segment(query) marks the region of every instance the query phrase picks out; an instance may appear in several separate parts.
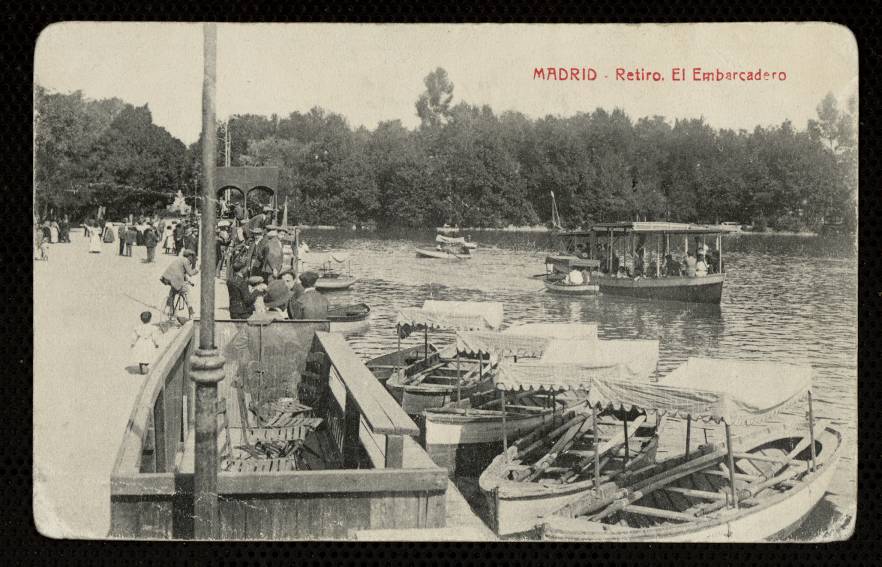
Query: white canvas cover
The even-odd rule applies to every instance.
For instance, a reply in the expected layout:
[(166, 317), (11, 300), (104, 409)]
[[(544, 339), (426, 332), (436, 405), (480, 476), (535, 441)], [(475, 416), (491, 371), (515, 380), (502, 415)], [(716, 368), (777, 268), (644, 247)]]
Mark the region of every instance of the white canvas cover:
[(457, 352), (474, 357), (480, 353), (497, 356), (537, 357), (541, 356), (552, 339), (545, 337), (540, 337), (528, 335), (520, 335), (487, 331), (466, 331), (457, 333), (456, 344)]
[(589, 401), (596, 406), (629, 409), (636, 407), (649, 412), (706, 421), (725, 422), (730, 425), (742, 425), (760, 422), (778, 413), (801, 399), (811, 388), (813, 371), (810, 367), (774, 363), (703, 358), (690, 358), (687, 362), (656, 383), (635, 383), (614, 379), (596, 379), (589, 394)]
[(526, 323), (508, 327), (501, 333), (508, 334), (541, 337), (552, 339), (596, 339), (598, 328), (596, 323)]
[(581, 340), (551, 341), (539, 361), (501, 362), (497, 368), (496, 385), (498, 389), (515, 390), (528, 389), (561, 390), (591, 390), (598, 379), (627, 382), (634, 381), (648, 381), (655, 371), (658, 357), (658, 341), (642, 340)]
[(395, 322), (402, 327), (406, 327), (412, 330), (418, 327), (426, 327), (434, 329), (471, 330), (496, 330), (501, 326), (503, 317), (503, 304), (498, 302), (467, 302), (426, 300), (422, 308), (407, 308), (400, 311)]
[(449, 237), (438, 234), (435, 240), (440, 243), (447, 244), (461, 245), (465, 245), (466, 241), (464, 237)]

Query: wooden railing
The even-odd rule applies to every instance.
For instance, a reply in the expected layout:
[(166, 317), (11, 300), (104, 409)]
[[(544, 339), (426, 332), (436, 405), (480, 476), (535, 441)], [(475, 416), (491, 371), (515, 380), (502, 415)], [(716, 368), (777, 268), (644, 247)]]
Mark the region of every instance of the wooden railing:
[[(447, 479), (446, 470), (436, 467), (411, 436), (419, 435), (417, 427), (376, 380), (340, 336), (320, 330), (326, 323), (291, 321), (274, 324), (313, 326), (310, 352), (323, 361), (321, 377), (328, 385), (323, 412), (344, 459), (344, 469), (251, 474), (218, 473), (220, 530), (222, 539), (287, 539), (347, 536), (350, 531), (363, 529), (444, 527), (445, 523)], [(189, 373), (189, 358), (196, 340), (192, 323), (184, 326), (149, 374), (134, 406), (111, 477), (111, 536), (131, 538), (189, 538), (193, 537), (192, 471), (179, 466), (193, 422)]]

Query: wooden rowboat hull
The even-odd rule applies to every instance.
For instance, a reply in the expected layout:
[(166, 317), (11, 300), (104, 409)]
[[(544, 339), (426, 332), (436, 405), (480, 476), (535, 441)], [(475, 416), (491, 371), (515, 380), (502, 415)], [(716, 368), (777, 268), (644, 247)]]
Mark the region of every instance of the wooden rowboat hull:
[[(588, 493), (594, 489), (594, 480), (577, 481), (572, 483), (552, 485), (532, 482), (517, 482), (504, 479), (503, 472), (506, 462), (505, 455), (498, 454), (479, 477), (479, 485), (486, 499), (493, 521), (495, 532), (502, 537), (533, 532), (543, 517)], [(635, 447), (631, 446), (632, 456), (627, 465), (627, 470), (634, 470), (648, 465), (654, 462), (658, 444), (658, 437), (663, 427), (664, 419), (659, 419), (650, 440), (644, 443), (638, 455), (633, 454)], [(515, 447), (509, 447), (509, 459), (517, 455)], [(623, 454), (621, 447), (617, 454)]]
[(347, 289), (357, 282), (357, 278), (351, 278), (341, 277), (339, 278), (319, 278), (316, 282), (315, 287), (317, 290), (328, 291), (334, 291)]
[[(454, 475), (477, 476), (502, 449), (503, 430), (501, 411), (471, 410), (471, 415), (444, 412), (445, 408), (439, 410), (425, 410), (425, 447), (428, 454), (439, 467), (446, 468), (451, 479)], [(513, 441), (540, 426), (551, 421), (553, 413), (550, 409), (530, 415), (506, 415), (505, 433), (508, 440)]]
[[(386, 384), (387, 389), (400, 404), (406, 413), (410, 415), (421, 415), (428, 409), (440, 408), (455, 401), (457, 397), (457, 386), (445, 386), (422, 384), (402, 386), (393, 376)], [(493, 388), (492, 374), (488, 371), (482, 381), (463, 386), (460, 390), (461, 398), (469, 397), (475, 394), (488, 391)]]
[(424, 350), (423, 345), (413, 346), (376, 357), (367, 361), (366, 366), (384, 386), (387, 380), (396, 372), (403, 372), (406, 376), (410, 376), (424, 369), (428, 365), (434, 363), (440, 355), (437, 348), (431, 342), (428, 346), (428, 354)]
[(595, 295), (599, 292), (600, 288), (597, 284), (579, 285), (567, 285), (546, 281), (543, 282), (548, 291), (553, 293), (565, 295)]
[[(542, 538), (551, 540), (588, 541), (715, 542), (754, 542), (782, 537), (796, 529), (825, 495), (839, 462), (843, 444), (842, 433), (826, 425), (820, 435), (816, 435), (816, 445), (822, 449), (818, 456), (818, 470), (809, 473), (784, 491), (765, 490), (768, 496), (757, 495), (753, 506), (743, 506), (739, 509), (727, 508), (719, 512), (699, 517), (692, 522), (670, 523), (655, 527), (637, 528), (603, 525), (557, 514), (548, 517), (542, 528)], [(768, 446), (774, 436), (761, 436), (753, 443), (753, 447)], [(736, 440), (735, 448), (740, 449)]]
[(328, 320), (336, 323), (363, 321), (369, 316), (371, 309), (369, 305), (362, 303), (336, 307), (332, 307), (328, 312)]
[(704, 277), (682, 277), (642, 278), (634, 280), (629, 278), (617, 278), (606, 276), (597, 276), (594, 281), (599, 286), (600, 292), (606, 295), (618, 295), (653, 300), (676, 301), (720, 304), (725, 274), (712, 274)]
[(416, 248), (416, 256), (422, 258), (427, 258), (451, 260), (463, 260), (471, 258), (470, 254), (466, 253), (460, 254), (456, 254), (435, 250)]

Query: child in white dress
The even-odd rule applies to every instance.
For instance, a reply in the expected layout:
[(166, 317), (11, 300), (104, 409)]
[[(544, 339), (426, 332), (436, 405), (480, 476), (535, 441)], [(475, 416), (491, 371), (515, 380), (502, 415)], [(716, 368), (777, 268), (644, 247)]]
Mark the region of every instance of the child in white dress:
[(159, 348), (159, 333), (158, 328), (150, 324), (152, 315), (149, 311), (145, 311), (140, 314), (141, 324), (134, 329), (132, 341), (132, 345), (135, 362), (138, 363), (141, 374), (146, 374), (150, 362), (153, 358), (155, 349)]

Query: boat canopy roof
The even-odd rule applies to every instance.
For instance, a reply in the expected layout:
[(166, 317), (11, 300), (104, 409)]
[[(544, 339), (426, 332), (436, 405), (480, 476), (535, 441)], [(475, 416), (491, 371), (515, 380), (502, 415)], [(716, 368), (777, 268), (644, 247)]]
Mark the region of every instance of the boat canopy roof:
[(520, 325), (507, 329), (503, 332), (481, 331), (468, 331), (458, 332), (456, 340), (457, 350), (460, 354), (475, 355), (482, 353), (498, 356), (540, 357), (557, 338), (572, 338), (597, 339), (597, 326), (593, 324), (568, 324), (528, 324)]
[(585, 259), (574, 256), (561, 255), (546, 256), (545, 264), (561, 264), (573, 268), (600, 268), (600, 261), (595, 259)]
[(659, 342), (651, 340), (602, 340), (593, 339), (571, 340), (551, 340), (539, 361), (499, 362), (495, 379), (497, 389), (510, 390), (591, 390), (596, 382), (602, 379), (617, 383), (649, 381), (657, 366)]
[(445, 236), (441, 234), (437, 234), (435, 240), (435, 241), (439, 243), (450, 244), (458, 244), (463, 245), (467, 243), (464, 237), (451, 237)]
[(427, 300), (421, 308), (404, 308), (398, 314), (396, 323), (400, 326), (412, 328), (423, 327), (437, 329), (447, 329), (464, 331), (473, 330), (496, 330), (501, 326), (503, 318), (503, 304), (499, 302), (468, 302)]
[(616, 232), (657, 233), (700, 234), (717, 234), (730, 232), (731, 228), (720, 225), (663, 222), (647, 221), (634, 221), (632, 222), (624, 222), (602, 223), (592, 226), (590, 231), (583, 234), (597, 233)]
[(705, 358), (690, 358), (687, 362), (656, 383), (639, 383), (604, 377), (595, 381), (589, 393), (589, 402), (595, 406), (629, 410), (635, 408), (660, 414), (705, 421), (722, 422), (732, 425), (743, 425), (761, 422), (785, 409), (803, 397), (812, 388), (812, 371), (811, 367), (764, 362), (725, 360)]
[(521, 323), (523, 324), (514, 325), (502, 331), (503, 334), (522, 335), (537, 337), (545, 337), (553, 339), (596, 339), (598, 327), (596, 323)]

